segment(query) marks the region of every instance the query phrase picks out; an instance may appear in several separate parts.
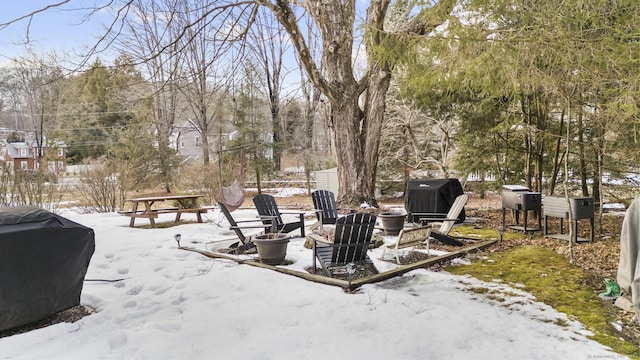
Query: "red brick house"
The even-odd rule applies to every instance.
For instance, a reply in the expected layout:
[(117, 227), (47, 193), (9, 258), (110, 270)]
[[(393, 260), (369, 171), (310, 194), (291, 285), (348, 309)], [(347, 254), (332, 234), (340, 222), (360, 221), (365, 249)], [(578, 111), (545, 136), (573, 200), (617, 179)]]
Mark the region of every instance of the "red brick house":
[(46, 163), (49, 172), (58, 173), (66, 171), (66, 146), (60, 143), (56, 143), (43, 148), (43, 155), (41, 159), (38, 155), (38, 150), (35, 142), (20, 142), (16, 143), (10, 143), (6, 145), (4, 159), (11, 169), (36, 170)]

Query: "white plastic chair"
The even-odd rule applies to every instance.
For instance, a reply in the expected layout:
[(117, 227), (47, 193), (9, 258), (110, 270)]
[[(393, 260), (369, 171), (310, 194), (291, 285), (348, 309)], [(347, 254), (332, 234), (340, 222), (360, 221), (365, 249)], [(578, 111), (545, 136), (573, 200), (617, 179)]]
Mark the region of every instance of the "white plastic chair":
[[(432, 228), (431, 237), (450, 245), (459, 246), (463, 245), (463, 243), (448, 235), (451, 230), (457, 221), (460, 214), (468, 200), (468, 194), (462, 194), (457, 196), (445, 218), (429, 217), (435, 215), (428, 213), (414, 213), (413, 215), (417, 217), (420, 222), (425, 221), (433, 221), (426, 225)], [(440, 226), (436, 231), (435, 227), (439, 225)]]
[(384, 238), (383, 237), (385, 244), (383, 248), (382, 258), (383, 260), (387, 249), (393, 249), (395, 259), (398, 265), (400, 265), (399, 253), (399, 249), (415, 246), (420, 244), (426, 246), (427, 255), (429, 255), (429, 238), (432, 230), (431, 227), (425, 226), (423, 227), (419, 227), (401, 230), (397, 238), (388, 237)]

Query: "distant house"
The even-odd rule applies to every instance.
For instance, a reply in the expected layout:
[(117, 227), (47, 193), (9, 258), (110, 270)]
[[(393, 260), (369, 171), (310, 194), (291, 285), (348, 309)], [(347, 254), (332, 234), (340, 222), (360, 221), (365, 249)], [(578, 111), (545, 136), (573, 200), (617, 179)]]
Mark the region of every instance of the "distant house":
[(177, 154), (183, 158), (200, 159), (203, 153), (202, 144), (202, 137), (200, 132), (191, 120), (186, 120), (179, 126), (175, 127), (170, 139), (175, 147)]
[[(180, 124), (175, 126), (170, 136), (170, 142), (176, 150), (177, 155), (186, 161), (198, 161), (202, 159), (203, 153), (203, 148), (202, 134), (198, 129), (193, 120), (188, 119), (178, 123)], [(219, 149), (225, 149), (225, 143), (228, 141), (235, 141), (239, 136), (239, 132), (235, 130), (229, 133), (225, 132), (208, 135), (208, 143), (210, 151), (216, 152)], [(269, 144), (273, 143), (273, 135), (265, 131), (260, 131), (257, 140), (262, 143)], [(264, 150), (264, 156), (269, 159), (273, 159), (273, 149), (268, 145)]]
[(11, 169), (34, 170), (38, 170), (42, 164), (46, 164), (49, 172), (58, 173), (64, 172), (66, 168), (66, 145), (59, 143), (54, 143), (42, 149), (43, 151), (42, 157), (38, 157), (38, 149), (35, 142), (28, 141), (24, 142), (10, 143), (5, 146), (4, 159)]
[[(193, 120), (188, 119), (180, 122), (174, 128), (170, 136), (170, 141), (172, 145), (176, 150), (177, 155), (183, 159), (183, 161), (201, 161), (204, 152), (203, 149), (203, 137), (201, 132)], [(210, 153), (217, 151), (221, 139), (226, 139), (228, 135), (227, 133), (218, 133), (216, 134), (209, 134), (207, 137)]]

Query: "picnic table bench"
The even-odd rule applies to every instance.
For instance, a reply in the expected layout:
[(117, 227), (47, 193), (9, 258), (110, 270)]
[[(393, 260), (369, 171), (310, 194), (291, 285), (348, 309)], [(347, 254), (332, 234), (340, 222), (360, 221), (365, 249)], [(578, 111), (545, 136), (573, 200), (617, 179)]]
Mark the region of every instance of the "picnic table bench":
[[(155, 220), (159, 214), (176, 213), (175, 223), (179, 222), (182, 213), (195, 213), (197, 217), (197, 222), (202, 223), (202, 213), (207, 213), (209, 209), (205, 207), (197, 207), (198, 199), (203, 198), (205, 195), (167, 195), (165, 196), (144, 197), (127, 199), (126, 202), (132, 203), (132, 209), (129, 211), (120, 211), (119, 214), (130, 217), (130, 227), (134, 227), (135, 218), (148, 218), (150, 222), (151, 227), (155, 227)], [(178, 206), (169, 206), (152, 208), (155, 203), (171, 201), (177, 202)], [(140, 208), (141, 203), (144, 207)]]

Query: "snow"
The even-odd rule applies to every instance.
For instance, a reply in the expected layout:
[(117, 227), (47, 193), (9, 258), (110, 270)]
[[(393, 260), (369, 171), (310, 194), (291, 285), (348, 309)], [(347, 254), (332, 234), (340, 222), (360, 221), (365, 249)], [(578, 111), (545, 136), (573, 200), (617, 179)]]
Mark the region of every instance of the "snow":
[[(296, 277), (224, 259), (213, 259), (178, 247), (173, 235), (181, 233), (181, 246), (211, 250), (237, 240), (218, 209), (206, 213), (205, 223), (190, 223), (168, 228), (145, 229), (128, 227), (129, 219), (115, 213), (99, 214), (81, 214), (72, 210), (60, 210), (61, 215), (95, 230), (96, 248), (89, 267), (80, 302), (96, 309), (96, 313), (72, 323), (63, 323), (0, 339), (0, 359), (318, 359), (322, 358), (365, 359), (559, 359), (624, 358), (585, 336), (589, 334), (581, 324), (543, 304), (514, 284), (481, 281), (468, 277), (420, 269), (381, 283), (365, 285), (354, 293), (346, 293), (339, 288), (312, 282)], [(287, 268), (301, 270), (311, 265), (311, 251), (303, 247), (304, 238), (293, 238), (288, 247), (287, 259), (295, 262)], [(372, 249), (369, 255), (381, 272), (393, 268), (394, 263), (379, 261), (382, 249)], [(236, 219), (255, 219), (255, 209), (238, 209), (233, 214)], [(161, 215), (157, 222), (171, 221), (172, 215)], [(184, 213), (183, 220), (195, 220), (195, 215)]]

